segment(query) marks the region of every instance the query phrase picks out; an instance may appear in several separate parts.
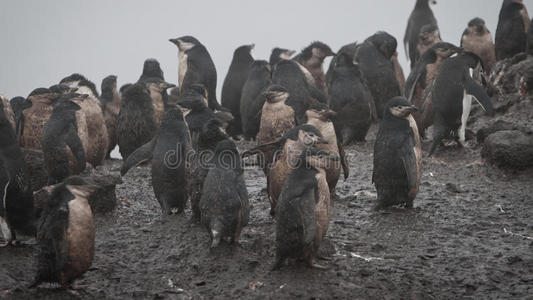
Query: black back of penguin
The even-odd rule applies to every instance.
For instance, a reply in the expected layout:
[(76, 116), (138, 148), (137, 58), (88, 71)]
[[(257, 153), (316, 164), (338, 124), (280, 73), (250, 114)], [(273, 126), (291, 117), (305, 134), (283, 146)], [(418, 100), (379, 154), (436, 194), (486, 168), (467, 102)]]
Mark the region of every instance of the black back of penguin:
[(386, 101), (401, 94), (400, 88), (396, 77), (393, 63), (390, 59), (394, 53), (396, 48), (396, 41), (394, 37), (385, 32), (378, 32), (366, 40), (358, 49), (354, 59), (359, 65), (375, 103), (378, 117), (381, 117)]
[(414, 9), (410, 15), (404, 38), (404, 44), (406, 53), (410, 61), (411, 68), (413, 68), (415, 64), (419, 57), (418, 56), (417, 46), (419, 39), (419, 34), (423, 26), (429, 24), (437, 24), (435, 17), (429, 5), (431, 1), (434, 5), (437, 2), (434, 0), (417, 0), (416, 4)]
[(500, 11), (498, 23), (495, 36), (495, 51), (497, 60), (500, 60), (512, 57), (517, 54), (525, 51), (527, 42), (526, 34), (526, 30), (522, 16), (521, 11), (524, 7), (522, 3), (516, 2), (513, 0), (504, 0)]
[(17, 142), (14, 130), (10, 122), (6, 117), (2, 101), (0, 102), (0, 195), (3, 200), (0, 204), (0, 229), (5, 239), (9, 242), (16, 239), (14, 230), (29, 234), (35, 234), (35, 228), (33, 212), (33, 195), (31, 189), (30, 179), (22, 152)]
[(251, 53), (254, 47), (253, 43), (252, 45), (247, 45), (241, 46), (234, 51), (234, 55), (227, 74), (223, 84), (221, 95), (221, 102), (222, 106), (227, 108), (233, 115), (234, 119), (230, 124), (228, 128), (228, 133), (233, 136), (240, 135), (242, 131), (240, 109), (240, 101), (243, 87), (248, 77), (252, 64), (254, 60)]
[(372, 96), (366, 85), (364, 78), (358, 66), (353, 63), (352, 56), (348, 53), (342, 52), (335, 57), (335, 66), (333, 66), (330, 74), (329, 87), (329, 103), (332, 110), (338, 113), (334, 121), (337, 137), (345, 145), (354, 141), (364, 141), (366, 134), (373, 119), (374, 113)]
[(266, 60), (257, 60), (252, 63), (251, 69), (242, 90), (240, 102), (240, 111), (243, 134), (247, 140), (254, 139), (259, 131), (261, 116), (261, 112), (265, 99), (261, 94), (271, 83), (271, 66)]
[(249, 217), (249, 203), (247, 191), (243, 176), (243, 168), (241, 159), (234, 142), (228, 139), (218, 142), (215, 151), (215, 157), (213, 158), (211, 168), (208, 173), (203, 185), (202, 196), (200, 201), (201, 219), (202, 224), (209, 230), (212, 238), (212, 246), (216, 246), (221, 238), (228, 237), (233, 241), (237, 241), (239, 237), (242, 227), (247, 225)]

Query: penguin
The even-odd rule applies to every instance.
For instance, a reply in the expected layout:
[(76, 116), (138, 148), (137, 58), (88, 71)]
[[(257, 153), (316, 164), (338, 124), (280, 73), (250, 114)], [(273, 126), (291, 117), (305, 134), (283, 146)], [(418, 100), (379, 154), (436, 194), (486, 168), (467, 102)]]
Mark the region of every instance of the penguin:
[(154, 108), (154, 113), (153, 117), (157, 128), (161, 125), (162, 119), (165, 112), (165, 109), (168, 105), (168, 98), (167, 89), (175, 87), (175, 85), (166, 82), (156, 77), (152, 77), (144, 80), (143, 82), (148, 90), (150, 94), (152, 100), (152, 104)]
[(304, 115), (309, 106), (312, 101), (317, 101), (326, 103), (327, 99), (324, 93), (311, 84), (302, 69), (306, 69), (296, 61), (292, 60), (283, 60), (278, 62), (272, 74), (272, 80), (273, 84), (281, 85), (288, 91), (289, 97), (287, 104), (293, 108), (295, 112), (295, 119), (298, 124), (302, 124)]
[(150, 93), (144, 84), (140, 83), (136, 83), (125, 90), (122, 95), (122, 101), (117, 123), (117, 141), (122, 158), (126, 159), (133, 151), (149, 141), (156, 135), (157, 127), (154, 117), (154, 109)]
[(179, 66), (178, 83), (181, 92), (190, 87), (190, 85), (197, 83), (203, 84), (206, 88), (208, 93), (208, 105), (211, 110), (221, 110), (222, 108), (218, 102), (216, 96), (217, 72), (211, 57), (206, 47), (195, 38), (191, 36), (185, 36), (178, 38), (168, 40), (177, 46), (179, 50), (178, 59), (179, 57)]
[(323, 68), (324, 58), (335, 55), (329, 46), (319, 41), (315, 41), (301, 51), (294, 59), (306, 68), (311, 74), (313, 78), (314, 85), (325, 94), (327, 94), (327, 89), (326, 80)]
[(89, 141), (86, 153), (87, 161), (91, 163), (94, 166), (98, 166), (102, 164), (108, 152), (108, 135), (101, 103), (99, 99), (98, 93), (94, 84), (82, 75), (78, 74), (73, 74), (60, 80), (60, 84), (64, 84), (72, 88), (77, 88), (76, 93), (88, 95), (87, 99), (80, 101), (79, 105), (85, 116), (87, 125)]
[(145, 161), (150, 160), (152, 161), (151, 173), (152, 177), (152, 184), (155, 196), (159, 203), (162, 209), (163, 215), (170, 215), (175, 208), (178, 213), (182, 213), (189, 198), (189, 180), (190, 176), (189, 161), (193, 153), (189, 131), (187, 124), (184, 119), (182, 111), (178, 108), (172, 108), (165, 113), (161, 126), (156, 137), (137, 149), (125, 160), (121, 169), (121, 175), (123, 176), (133, 167)]
[(353, 55), (343, 52), (339, 52), (335, 58), (336, 62), (331, 71), (328, 85), (329, 95), (328, 101), (331, 109), (337, 113), (334, 123), (338, 139), (345, 146), (357, 141), (364, 141), (371, 124), (376, 119), (376, 113), (373, 106), (374, 102), (371, 94), (367, 86), (358, 64), (353, 64)]
[(1, 100), (5, 116), (11, 125), (14, 131), (16, 128), (15, 114), (9, 100), (4, 96), (5, 95), (0, 94), (0, 100)]
[(100, 98), (102, 105), (103, 112), (109, 140), (108, 145), (108, 150), (106, 158), (109, 158), (111, 152), (117, 144), (117, 137), (116, 130), (119, 112), (120, 112), (121, 100), (120, 94), (117, 89), (117, 77), (114, 75), (109, 75), (102, 80), (101, 87), (102, 94), (101, 94)]
[(240, 103), (243, 87), (247, 79), (253, 63), (254, 59), (251, 53), (254, 48), (254, 44), (249, 45), (244, 45), (239, 47), (234, 51), (233, 58), (223, 84), (221, 95), (221, 105), (229, 110), (234, 117), (234, 121), (228, 126), (228, 132), (232, 137), (236, 137), (242, 134), (242, 130), (240, 110)]
[(69, 176), (76, 175), (84, 171), (86, 167), (86, 152), (88, 148), (88, 129), (83, 114), (77, 114), (82, 108), (75, 102), (86, 101), (92, 101), (87, 99), (88, 95), (72, 93), (62, 96), (54, 106), (51, 116), (44, 127), (43, 134), (41, 138), (42, 148), (45, 166), (48, 176), (48, 185), (52, 185), (60, 182)]
[(300, 162), (288, 177), (283, 186), (276, 209), (276, 256), (273, 270), (279, 269), (287, 258), (302, 258), (310, 267), (326, 269), (315, 262), (319, 247), (327, 232), (329, 224), (330, 194), (326, 179), (325, 170), (326, 166), (339, 158), (315, 147), (307, 147), (300, 156)]
[(461, 47), (466, 51), (474, 53), (481, 58), (483, 64), (483, 68), (486, 74), (490, 74), (492, 67), (496, 62), (495, 48), (493, 40), (490, 32), (486, 26), (484, 20), (480, 18), (475, 18), (470, 21), (461, 38)]
[(387, 102), (383, 113), (383, 117), (380, 123), (374, 147), (374, 152), (372, 182), (374, 183), (378, 195), (376, 209), (381, 209), (396, 205), (408, 208), (412, 208), (419, 188), (421, 175), (421, 160), (422, 158), (420, 140), (414, 119), (411, 114), (418, 109), (403, 97), (394, 97)]
[(191, 88), (182, 92), (178, 100), (178, 104), (181, 107), (189, 110), (185, 117), (190, 133), (192, 140), (193, 149), (197, 149), (199, 136), (204, 125), (211, 119), (216, 118), (215, 112), (208, 108), (205, 88), (201, 85), (193, 85)]
[(332, 120), (336, 115), (335, 111), (331, 111), (327, 105), (322, 103), (314, 103), (306, 112), (306, 117), (307, 121), (306, 124), (311, 125), (318, 129), (321, 133), (323, 137), (328, 143), (323, 144), (316, 146), (333, 155), (340, 157), (339, 163), (328, 165), (325, 170), (326, 172), (326, 177), (330, 191), (335, 196), (335, 189), (342, 169), (345, 180), (349, 177), (349, 168), (344, 154), (344, 150), (342, 145), (337, 138), (334, 126)]
[(218, 143), (229, 138), (229, 136), (225, 130), (222, 122), (217, 118), (212, 118), (203, 127), (198, 140), (198, 146), (195, 155), (192, 160), (190, 170), (190, 198), (192, 213), (192, 221), (200, 221), (200, 209), (199, 205), (202, 194), (203, 185), (209, 170), (206, 166), (206, 163), (208, 163), (212, 160)]
[(297, 51), (281, 48), (276, 47), (272, 49), (271, 54), (269, 58), (269, 63), (272, 68), (280, 61), (283, 60), (289, 60), (293, 54), (294, 55)]
[(29, 287), (33, 288), (43, 283), (59, 283), (63, 289), (69, 289), (75, 280), (80, 277), (92, 266), (95, 248), (95, 226), (92, 211), (87, 198), (97, 189), (94, 185), (88, 184), (82, 177), (72, 176), (54, 187), (40, 218), (37, 235), (38, 247), (36, 258), (37, 269), (34, 281)]
[(404, 96), (420, 110), (412, 113), (417, 125), (420, 136), (425, 137), (425, 130), (433, 124), (433, 117), (431, 99), (429, 92), (432, 83), (439, 73), (442, 63), (449, 57), (464, 50), (449, 43), (437, 43), (427, 50), (417, 62), (414, 67), (407, 80), (404, 89)]
[(499, 18), (495, 36), (495, 53), (497, 61), (512, 57), (517, 54), (525, 51), (526, 47), (526, 34), (529, 24), (526, 24), (522, 12), (526, 9), (521, 0), (504, 0), (499, 14)]
[(29, 102), (26, 106), (27, 108), (23, 110), (17, 126), (19, 128), (18, 132), (20, 146), (23, 148), (42, 150), (42, 146), (40, 141), (46, 122), (52, 113), (53, 105), (60, 95), (45, 88), (37, 88), (30, 93), (27, 98)]
[(329, 84), (331, 81), (331, 77), (334, 69), (337, 64), (337, 59), (342, 55), (351, 59), (353, 59), (357, 50), (359, 46), (360, 45), (356, 42), (352, 42), (354, 43), (347, 44), (341, 47), (333, 57), (330, 61), (330, 63), (327, 71), (325, 77), (326, 75), (326, 82)]
[(265, 101), (265, 97), (261, 94), (271, 83), (271, 66), (266, 60), (257, 60), (252, 63), (250, 71), (242, 90), (240, 102), (240, 112), (243, 136), (247, 140), (255, 139), (259, 131), (261, 116), (261, 111)]
[(401, 92), (394, 68), (391, 58), (396, 51), (397, 43), (395, 38), (386, 32), (379, 32), (366, 39), (364, 43), (358, 48), (354, 58), (354, 64), (358, 64), (373, 98), (377, 111), (377, 115), (381, 118), (385, 102), (395, 96), (399, 96)]
[(433, 23), (427, 24), (421, 27), (419, 35), (419, 38), (417, 46), (417, 60), (430, 48), (437, 43), (442, 42), (440, 35), (440, 31), (437, 25)]
[[(262, 109), (261, 116), (261, 120), (259, 132), (256, 139), (258, 145), (266, 144), (274, 142), (278, 140), (291, 129), (296, 126), (295, 119), (295, 112), (293, 108), (287, 104), (287, 101), (290, 96), (289, 92), (282, 85), (273, 84), (266, 89), (263, 93), (263, 97), (265, 97), (265, 102)], [(259, 163), (266, 176), (267, 174), (272, 162), (274, 153), (269, 151), (267, 151), (264, 156), (260, 157)]]
[(441, 65), (441, 70), (435, 81), (432, 91), (433, 115), (434, 123), (432, 144), (428, 155), (432, 155), (442, 140), (452, 135), (462, 147), (464, 142), (467, 122), (470, 112), (473, 98), (477, 101), (488, 115), (493, 115), (493, 106), (491, 100), (482, 86), (477, 83), (472, 77), (474, 70), (481, 70), (481, 59), (473, 53), (469, 52), (465, 52), (457, 56), (448, 59)]
[(405, 53), (406, 51), (407, 58), (410, 62), (411, 70), (414, 66), (419, 57), (418, 56), (417, 46), (419, 39), (419, 35), (423, 26), (429, 24), (437, 25), (437, 21), (430, 7), (429, 3), (436, 4), (436, 0), (417, 0), (414, 8), (409, 17), (404, 39)]
[(271, 207), (270, 214), (274, 216), (277, 201), (284, 183), (292, 170), (297, 164), (301, 154), (307, 147), (315, 145), (329, 143), (323, 137), (321, 132), (315, 127), (311, 125), (305, 124), (293, 128), (277, 141), (271, 143), (260, 145), (241, 154), (243, 158), (258, 154), (261, 158), (270, 153), (274, 153), (274, 160), (269, 168), (267, 177), (269, 185), (267, 189), (268, 197)]
[(33, 207), (33, 195), (28, 170), (25, 163), (23, 154), (17, 142), (15, 132), (12, 124), (5, 112), (4, 101), (0, 101), (0, 200), (0, 229), (4, 242), (0, 244), (0, 248), (16, 242), (16, 232), (31, 235), (35, 235), (35, 230)]
[(226, 139), (217, 144), (212, 162), (203, 186), (202, 195), (200, 200), (201, 222), (208, 231), (211, 237), (211, 248), (218, 247), (221, 239), (228, 238), (232, 243), (238, 242), (242, 228), (248, 225), (250, 209), (248, 194), (243, 176), (244, 172), (242, 162), (234, 142), (228, 139)]
[(160, 64), (156, 59), (152, 58), (149, 58), (144, 61), (143, 66), (142, 74), (138, 80), (138, 82), (143, 82), (149, 79), (154, 78), (161, 79), (159, 80), (164, 81), (164, 74), (160, 66)]

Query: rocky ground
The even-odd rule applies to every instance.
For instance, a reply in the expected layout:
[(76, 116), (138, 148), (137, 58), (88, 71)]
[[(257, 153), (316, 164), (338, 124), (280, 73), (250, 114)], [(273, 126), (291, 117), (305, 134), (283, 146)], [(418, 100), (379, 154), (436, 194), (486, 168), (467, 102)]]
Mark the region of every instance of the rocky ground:
[[(35, 248), (31, 246), (0, 248), (0, 298), (11, 299), (144, 299), (237, 298), (266, 299), (270, 298), (385, 299), (410, 298), (414, 299), (475, 298), (528, 298), (533, 294), (533, 171), (510, 172), (497, 169), (481, 160), (481, 147), (472, 139), (464, 150), (452, 146), (443, 148), (432, 158), (424, 158), (424, 171), (421, 188), (413, 210), (395, 210), (376, 212), (372, 210), (376, 195), (371, 181), (372, 163), (372, 148), (376, 130), (374, 126), (366, 142), (347, 148), (352, 176), (337, 186), (338, 199), (333, 202), (327, 241), (322, 250), (327, 259), (321, 263), (329, 267), (325, 271), (310, 269), (297, 262), (271, 273), (270, 268), (274, 261), (274, 222), (268, 214), (269, 207), (264, 194), (265, 180), (260, 170), (252, 167), (246, 170), (246, 181), (252, 206), (250, 225), (243, 231), (239, 247), (223, 244), (219, 249), (210, 250), (208, 233), (200, 226), (189, 223), (190, 213), (162, 218), (151, 188), (149, 167), (139, 167), (130, 171), (117, 188), (118, 206), (114, 212), (96, 216), (96, 252), (93, 268), (76, 283), (83, 287), (77, 296), (47, 285), (34, 289), (25, 288), (33, 278)], [(104, 169), (118, 173), (121, 161), (113, 160), (106, 163)], [(250, 146), (240, 142), (241, 150)]]

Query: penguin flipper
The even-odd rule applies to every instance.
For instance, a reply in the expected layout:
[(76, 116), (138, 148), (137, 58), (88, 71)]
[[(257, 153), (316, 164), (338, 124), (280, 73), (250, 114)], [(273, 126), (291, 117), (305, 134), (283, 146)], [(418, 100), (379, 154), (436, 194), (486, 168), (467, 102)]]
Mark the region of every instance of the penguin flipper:
[(77, 131), (73, 124), (71, 125), (68, 130), (65, 141), (68, 147), (69, 147), (75, 158), (80, 172), (84, 170), (86, 166), (86, 155), (83, 146), (82, 142), (77, 133)]
[(123, 164), (121, 168), (121, 176), (124, 176), (131, 168), (136, 166), (148, 160), (152, 159), (153, 152), (156, 142), (157, 137), (154, 138), (142, 146), (137, 149), (127, 157)]
[(482, 87), (469, 76), (467, 76), (465, 82), (465, 90), (467, 94), (472, 96), (481, 106), (486, 113), (491, 116), (493, 115), (493, 106), (490, 98)]
[(406, 141), (402, 145), (399, 150), (400, 150), (400, 154), (407, 178), (408, 186), (408, 190), (410, 191), (418, 187), (418, 174), (417, 159), (414, 148), (415, 148), (415, 144), (413, 141), (412, 135), (410, 134)]
[[(303, 238), (302, 242), (305, 244), (310, 244), (315, 240), (317, 228), (317, 219), (315, 207), (319, 198), (317, 189), (315, 188), (304, 190), (302, 194), (295, 199), (294, 202), (299, 204), (297, 209), (295, 211), (300, 222), (296, 222), (302, 224), (301, 230), (303, 230), (301, 233)], [(306, 209), (305, 204), (310, 202), (314, 205), (312, 210)]]
[[(271, 153), (277, 153), (281, 145), (281, 140), (278, 140), (278, 141), (257, 146), (249, 150), (245, 151), (241, 154), (241, 158), (244, 158), (258, 154)], [(274, 162), (277, 161), (278, 156), (276, 154), (274, 157)]]
[(65, 238), (69, 220), (67, 203), (64, 203), (59, 206), (48, 207), (44, 213), (39, 226), (39, 230), (37, 237), (39, 248), (37, 260), (38, 267), (35, 281), (32, 285), (33, 287), (42, 281), (53, 280), (60, 271), (64, 268), (67, 263), (68, 257), (68, 242)]

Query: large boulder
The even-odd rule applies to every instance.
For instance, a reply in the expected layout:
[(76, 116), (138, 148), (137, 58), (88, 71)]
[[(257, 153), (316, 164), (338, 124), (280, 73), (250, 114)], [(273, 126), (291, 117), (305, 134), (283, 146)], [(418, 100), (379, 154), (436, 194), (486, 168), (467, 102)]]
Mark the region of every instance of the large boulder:
[(482, 151), (482, 156), (495, 165), (501, 168), (516, 170), (521, 170), (533, 167), (533, 136), (518, 130), (503, 130), (490, 134), (485, 140)]

